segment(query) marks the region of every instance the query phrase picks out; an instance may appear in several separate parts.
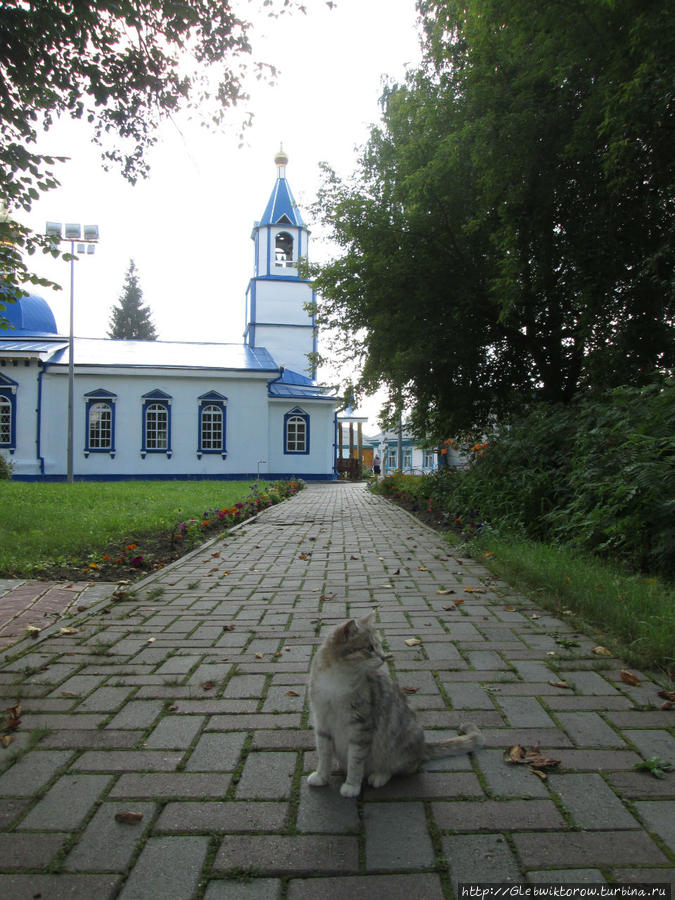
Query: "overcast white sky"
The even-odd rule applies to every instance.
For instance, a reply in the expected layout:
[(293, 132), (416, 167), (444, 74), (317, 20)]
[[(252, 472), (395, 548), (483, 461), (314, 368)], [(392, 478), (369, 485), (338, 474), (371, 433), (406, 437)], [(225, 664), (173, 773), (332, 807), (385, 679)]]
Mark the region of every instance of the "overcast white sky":
[[(160, 340), (240, 342), (244, 329), (244, 294), (253, 270), (252, 223), (261, 217), (277, 176), (273, 159), (281, 142), (289, 157), (287, 178), (306, 221), (319, 184), (319, 162), (326, 161), (343, 176), (352, 172), (359, 147), (366, 141), (368, 125), (378, 120), (383, 77), (402, 79), (407, 66), (416, 65), (420, 57), (414, 0), (339, 0), (333, 11), (317, 0), (312, 0), (308, 13), (275, 20), (259, 17), (252, 32), (253, 60), (270, 62), (281, 71), (274, 87), (258, 81), (249, 86), (254, 122), (239, 148), (238, 127), (241, 113), (234, 109), (220, 133), (209, 133), (195, 124), (164, 125), (160, 143), (151, 154), (152, 177), (132, 188), (116, 172), (104, 172), (85, 125), (62, 122), (46, 135), (43, 146), (50, 152), (71, 158), (56, 170), (62, 186), (40, 198), (27, 221), (35, 230), (43, 230), (46, 220), (100, 225), (100, 242), (94, 255), (83, 258), (75, 265), (75, 334), (88, 337), (105, 337), (111, 309), (119, 297), (130, 258), (136, 261), (145, 301), (151, 308)], [(61, 292), (39, 289), (53, 308), (60, 332), (68, 333), (69, 266), (65, 263), (33, 259), (33, 267), (64, 286)], [(321, 261), (327, 252), (316, 239), (310, 246), (312, 260)], [(246, 3), (239, 7), (246, 18), (252, 11)]]

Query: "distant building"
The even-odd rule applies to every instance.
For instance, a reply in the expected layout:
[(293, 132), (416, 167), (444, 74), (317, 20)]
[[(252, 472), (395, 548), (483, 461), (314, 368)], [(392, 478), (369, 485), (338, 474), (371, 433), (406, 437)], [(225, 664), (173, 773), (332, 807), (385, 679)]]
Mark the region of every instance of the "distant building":
[[(287, 156), (281, 152), (276, 156), (277, 178), (262, 219), (253, 225), (254, 273), (247, 290), (244, 341), (240, 344), (74, 339), (73, 468), (75, 478), (93, 480), (216, 478), (227, 479), (300, 477), (307, 480), (336, 479), (336, 411), (339, 401), (333, 392), (317, 384), (315, 371), (308, 372), (307, 355), (316, 349), (316, 324), (304, 306), (313, 296), (311, 284), (299, 275), (298, 260), (308, 255), (309, 236), (286, 179)], [(8, 306), (3, 314), (14, 327), (0, 331), (0, 451), (12, 464), (16, 480), (64, 480), (67, 470), (68, 338), (58, 334), (52, 310), (42, 297), (28, 296)]]
[[(429, 474), (439, 469), (439, 455), (436, 449), (421, 447), (419, 442), (404, 428), (402, 432), (400, 444), (401, 453), (399, 458), (399, 435), (397, 431), (384, 431), (369, 439), (366, 443), (380, 456), (382, 475), (386, 475), (400, 469), (404, 474)], [(450, 466), (455, 463), (451, 459)]]

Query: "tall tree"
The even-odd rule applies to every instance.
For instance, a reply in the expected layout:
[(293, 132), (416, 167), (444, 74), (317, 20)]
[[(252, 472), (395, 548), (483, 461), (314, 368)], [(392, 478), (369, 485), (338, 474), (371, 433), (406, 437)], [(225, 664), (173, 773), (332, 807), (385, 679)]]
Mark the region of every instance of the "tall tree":
[[(228, 107), (245, 97), (242, 86), (244, 59), (250, 52), (248, 25), (234, 13), (232, 0), (98, 0), (94, 3), (79, 0), (2, 0), (0, 7), (0, 197), (11, 210), (28, 210), (41, 193), (58, 185), (54, 167), (65, 158), (37, 153), (33, 148), (39, 134), (64, 115), (89, 122), (94, 142), (101, 144), (105, 165), (117, 165), (131, 183), (148, 172), (146, 150), (156, 142), (158, 122), (184, 109), (196, 111), (205, 124), (218, 125)], [(4, 299), (11, 302), (12, 295), (20, 295), (22, 283), (51, 284), (32, 274), (23, 257), (41, 248), (58, 256), (58, 246), (21, 225), (13, 215), (0, 226), (0, 276), (5, 284)], [(302, 8), (296, 0), (263, 0), (273, 16), (293, 7)]]
[(528, 0), (420, 0), (427, 50), (424, 67), (384, 94), (382, 124), (373, 130), (356, 179), (345, 185), (329, 174), (323, 188), (324, 217), (344, 255), (315, 273), (322, 300), (319, 320), (335, 329), (338, 341), (363, 360), (362, 388), (388, 384), (394, 397), (405, 397), (418, 427), (438, 435), (483, 424), (535, 395), (551, 401), (566, 401), (580, 390), (620, 383), (640, 383), (675, 363), (673, 332), (673, 164), (667, 135), (672, 127), (672, 71), (675, 60), (675, 12), (666, 0), (549, 0), (534, 5)]
[(113, 339), (134, 340), (157, 340), (157, 334), (151, 319), (151, 312), (148, 306), (142, 304), (143, 293), (140, 287), (137, 269), (132, 259), (125, 276), (125, 282), (117, 306), (112, 308), (108, 336)]

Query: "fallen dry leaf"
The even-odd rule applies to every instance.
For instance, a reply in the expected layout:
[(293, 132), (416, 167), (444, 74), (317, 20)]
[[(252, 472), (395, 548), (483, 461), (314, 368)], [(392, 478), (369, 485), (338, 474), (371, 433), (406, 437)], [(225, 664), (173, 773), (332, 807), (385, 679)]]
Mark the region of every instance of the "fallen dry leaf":
[(485, 594), (486, 590), (484, 589), (471, 586), (468, 586), (464, 588), (465, 592), (472, 593)]
[(212, 558), (217, 558), (221, 555), (219, 551), (211, 554)]
[(620, 673), (621, 680), (628, 684), (633, 686), (637, 686), (641, 681), (632, 673), (627, 670), (622, 669)]
[(157, 640), (156, 639), (155, 637), (149, 637), (146, 642), (149, 643), (153, 643)]
[(429, 571), (427, 567), (421, 565), (417, 567), (419, 571)]
[(60, 696), (65, 697), (77, 697), (80, 695), (75, 692), (69, 691), (60, 691)]
[(207, 680), (209, 681), (205, 681), (202, 685), (202, 689), (206, 691), (208, 691), (212, 690), (215, 686), (215, 682), (211, 680)]
[(0, 739), (0, 743), (3, 748), (7, 748), (15, 739), (13, 735), (3, 735)]
[(454, 602), (455, 606), (457, 606), (462, 604), (465, 602), (463, 598), (457, 598)]
[(306, 560), (309, 558), (309, 554), (303, 552), (303, 553), (300, 554), (298, 558), (301, 560)]
[(597, 655), (608, 656), (613, 656), (612, 652), (607, 648), (601, 645), (597, 645), (596, 647), (592, 648), (591, 652)]
[(405, 640), (405, 644), (410, 647), (419, 645), (422, 643), (420, 639), (416, 638), (410, 638)]
[(65, 635), (71, 635), (79, 633), (78, 629), (70, 627), (63, 627), (59, 629), (59, 633)]
[(115, 814), (115, 820), (123, 824), (137, 824), (143, 820), (143, 813), (139, 812), (119, 812)]
[(41, 631), (39, 627), (31, 625), (27, 625), (25, 630), (29, 636), (33, 639), (37, 638)]
[(435, 592), (439, 595), (447, 595), (456, 593), (457, 592), (453, 589), (440, 589)]
[(455, 604), (448, 604), (450, 605), (445, 605), (441, 608), (446, 611), (450, 611), (456, 609), (456, 608)]
[(419, 691), (419, 687), (408, 686), (404, 686), (402, 689), (405, 694), (414, 694)]
[(299, 697), (300, 695), (299, 693), (293, 690), (288, 690), (285, 694), (286, 696), (293, 697)]
[(263, 659), (264, 658), (264, 654), (260, 652), (256, 652), (258, 653), (255, 653), (255, 658), (259, 659)]
[(528, 750), (520, 745), (514, 745), (504, 752), (504, 760), (509, 763), (528, 765), (533, 772), (541, 777), (540, 770), (554, 768), (560, 764), (560, 760), (553, 758), (543, 756), (540, 751), (539, 747), (534, 747)]
[(547, 781), (548, 777), (546, 773), (538, 769), (537, 769), (530, 767), (529, 771), (537, 776), (543, 781)]
[(675, 705), (674, 701), (667, 700), (666, 699), (660, 707), (661, 710), (671, 710)]
[(168, 711), (175, 711), (178, 709), (178, 705), (176, 704), (172, 704), (172, 705), (168, 707)]
[(536, 614), (534, 614), (529, 617), (533, 620), (538, 620), (540, 617), (540, 615)]
[(515, 607), (512, 605), (508, 605), (504, 607), (505, 611), (515, 611)]
[(657, 695), (668, 701), (675, 702), (675, 690), (660, 690)]
[(223, 626), (223, 630), (229, 632), (233, 631), (235, 628), (234, 624), (228, 624)]
[(560, 688), (568, 689), (572, 690), (572, 686), (568, 683), (564, 681), (549, 681), (548, 683), (552, 686)]

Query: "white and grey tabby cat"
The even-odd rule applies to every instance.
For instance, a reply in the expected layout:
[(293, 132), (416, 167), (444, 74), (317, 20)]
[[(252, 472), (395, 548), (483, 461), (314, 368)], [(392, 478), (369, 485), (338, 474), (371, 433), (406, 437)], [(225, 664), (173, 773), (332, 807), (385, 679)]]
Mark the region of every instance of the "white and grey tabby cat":
[(386, 656), (374, 624), (374, 614), (356, 620), (350, 620), (336, 628), (323, 643), (315, 655), (310, 669), (309, 692), (318, 752), (318, 768), (308, 776), (308, 783), (315, 787), (327, 785), (335, 757), (347, 775), (340, 791), (344, 797), (355, 797), (359, 794), (363, 777), (375, 788), (385, 785), (394, 774), (414, 774), (422, 762), (429, 759), (468, 753), (481, 747), (485, 741), (474, 724), (459, 726), (464, 735), (436, 743), (427, 743), (421, 726), (407, 703), (404, 693), (382, 666)]

